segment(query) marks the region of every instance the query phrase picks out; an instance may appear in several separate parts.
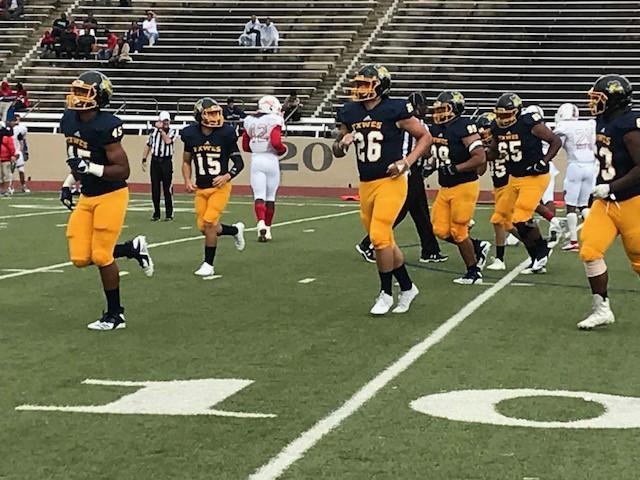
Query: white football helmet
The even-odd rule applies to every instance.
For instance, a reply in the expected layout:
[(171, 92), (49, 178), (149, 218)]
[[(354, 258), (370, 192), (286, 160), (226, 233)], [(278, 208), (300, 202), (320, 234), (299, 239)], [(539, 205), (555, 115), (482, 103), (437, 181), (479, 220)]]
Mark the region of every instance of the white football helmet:
[(274, 96), (270, 95), (266, 95), (261, 98), (258, 102), (258, 111), (267, 114), (280, 114), (282, 106), (279, 100)]
[(570, 103), (564, 103), (559, 107), (555, 116), (555, 121), (557, 122), (561, 121), (574, 120), (578, 120), (579, 116), (579, 111), (578, 107), (574, 104)]
[(523, 110), (523, 113), (527, 114), (528, 113), (538, 113), (544, 120), (544, 111), (540, 106), (536, 105), (530, 105)]

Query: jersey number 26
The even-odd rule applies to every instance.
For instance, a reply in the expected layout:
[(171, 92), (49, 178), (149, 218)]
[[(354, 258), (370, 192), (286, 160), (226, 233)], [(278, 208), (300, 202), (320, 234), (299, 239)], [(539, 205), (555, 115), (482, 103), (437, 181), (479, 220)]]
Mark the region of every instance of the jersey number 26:
[(353, 138), (356, 148), (356, 156), (359, 162), (376, 162), (381, 158), (382, 152), (382, 143), (384, 136), (382, 132), (375, 130), (369, 132), (366, 136), (361, 132), (357, 132), (353, 134)]

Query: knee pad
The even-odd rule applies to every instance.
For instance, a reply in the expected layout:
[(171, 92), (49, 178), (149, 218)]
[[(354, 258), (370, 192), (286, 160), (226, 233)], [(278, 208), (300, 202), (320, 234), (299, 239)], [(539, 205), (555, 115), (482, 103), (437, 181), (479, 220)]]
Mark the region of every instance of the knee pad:
[(71, 261), (75, 267), (79, 268), (83, 268), (88, 266), (92, 264), (92, 262), (91, 258), (71, 258)]
[(109, 265), (114, 262), (113, 252), (109, 252), (100, 250), (97, 250), (92, 253), (91, 259), (93, 264), (97, 265), (99, 267), (104, 267)]
[(456, 244), (458, 244), (465, 240), (469, 237), (469, 229), (467, 224), (452, 224), (450, 232), (453, 239)]
[[(590, 278), (596, 277), (606, 273), (607, 269), (606, 263), (603, 258), (593, 260), (589, 260), (584, 262), (585, 270), (587, 277)], [(640, 263), (638, 267), (640, 270)]]

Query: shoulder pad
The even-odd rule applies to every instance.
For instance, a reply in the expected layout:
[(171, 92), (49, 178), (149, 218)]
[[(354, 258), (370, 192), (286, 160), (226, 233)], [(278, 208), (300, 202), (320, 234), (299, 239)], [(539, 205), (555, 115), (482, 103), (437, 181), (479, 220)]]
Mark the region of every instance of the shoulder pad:
[(112, 114), (104, 112), (103, 111), (99, 118), (99, 122), (96, 127), (102, 139), (102, 143), (105, 144), (120, 142), (124, 134), (122, 125), (124, 124), (119, 118)]
[(631, 111), (626, 113), (617, 120), (617, 127), (625, 132), (633, 130), (640, 129), (640, 112)]
[(397, 117), (398, 120), (400, 120), (412, 117), (414, 114), (414, 108), (412, 104), (408, 100), (398, 99), (390, 99), (388, 100), (391, 111), (392, 110), (394, 117)]
[(540, 123), (543, 123), (543, 118), (536, 112), (532, 112), (534, 113), (530, 113), (522, 114), (520, 118), (525, 125), (533, 127), (534, 126)]
[(476, 124), (470, 118), (459, 117), (455, 123), (455, 130), (458, 135), (463, 138), (478, 133), (478, 129)]

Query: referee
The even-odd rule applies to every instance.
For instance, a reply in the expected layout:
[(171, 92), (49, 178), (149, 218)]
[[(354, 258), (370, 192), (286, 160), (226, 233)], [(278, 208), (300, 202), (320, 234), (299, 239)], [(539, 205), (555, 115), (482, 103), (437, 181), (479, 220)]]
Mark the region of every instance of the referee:
[[(437, 263), (445, 261), (449, 258), (442, 254), (436, 238), (433, 232), (430, 218), (427, 198), (422, 174), (423, 164), (422, 158), (412, 165), (409, 173), (407, 198), (394, 224), (394, 228), (403, 221), (408, 212), (411, 215), (420, 239), (421, 248), (420, 263)], [(360, 243), (356, 245), (356, 249), (367, 262), (375, 263), (375, 252), (367, 235)], [(426, 114), (426, 104), (423, 96), (416, 92), (409, 96), (408, 100), (414, 107), (416, 117), (422, 120)], [(415, 140), (408, 133), (404, 131), (403, 156), (413, 149)]]
[(160, 220), (160, 197), (161, 183), (164, 195), (165, 205), (165, 221), (173, 221), (173, 203), (172, 199), (173, 191), (172, 183), (173, 167), (173, 157), (175, 149), (175, 140), (177, 133), (170, 125), (170, 115), (167, 111), (162, 111), (159, 116), (154, 129), (149, 136), (143, 152), (142, 165), (143, 171), (146, 171), (147, 159), (151, 153), (151, 161), (150, 172), (152, 191), (152, 198), (154, 210), (151, 220), (156, 221)]

